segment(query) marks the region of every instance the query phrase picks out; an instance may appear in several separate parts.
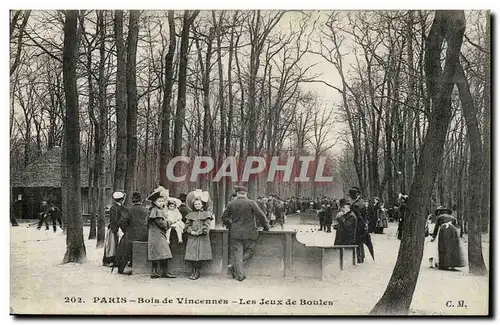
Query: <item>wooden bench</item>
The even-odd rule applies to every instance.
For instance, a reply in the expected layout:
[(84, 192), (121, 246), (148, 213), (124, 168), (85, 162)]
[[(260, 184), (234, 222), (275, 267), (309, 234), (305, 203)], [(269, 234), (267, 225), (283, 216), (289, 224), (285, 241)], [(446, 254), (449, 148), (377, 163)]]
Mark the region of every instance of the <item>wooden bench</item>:
[(326, 280), (330, 278), (334, 277), (344, 270), (349, 264), (348, 259), (350, 259), (353, 266), (357, 265), (357, 254), (356, 254), (358, 246), (356, 245), (336, 245), (326, 246), (306, 245), (309, 247), (316, 247), (320, 248), (322, 253), (321, 260), (321, 276), (322, 280)]

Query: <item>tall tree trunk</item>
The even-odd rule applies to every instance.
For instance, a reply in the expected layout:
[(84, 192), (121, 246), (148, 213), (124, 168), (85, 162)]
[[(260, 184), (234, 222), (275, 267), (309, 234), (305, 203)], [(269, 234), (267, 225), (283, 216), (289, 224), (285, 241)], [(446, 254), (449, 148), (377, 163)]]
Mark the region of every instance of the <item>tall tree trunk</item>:
[(83, 235), (83, 225), (81, 207), (80, 153), (80, 132), (78, 102), (76, 65), (77, 61), (78, 41), (77, 32), (78, 10), (69, 10), (65, 12), (64, 33), (63, 66), (63, 75), (66, 104), (65, 125), (65, 139), (66, 141), (65, 160), (67, 168), (67, 205), (68, 221), (66, 225), (67, 231), (67, 237), (66, 239), (67, 249), (62, 262), (63, 264), (71, 262), (81, 263), (86, 260), (86, 253)]
[(486, 45), (485, 43), (486, 52), (484, 64), (484, 74), (485, 78), (484, 85), (484, 102), (483, 125), (484, 134), (483, 147), (483, 153), (484, 161), (482, 166), (483, 170), (482, 175), (481, 218), (481, 230), (484, 232), (488, 231), (490, 224), (491, 208), (490, 204), (491, 190), (491, 112), (491, 48), (490, 44), (491, 34), (491, 17), (488, 11), (486, 21), (486, 29), (485, 34)]
[(129, 202), (131, 194), (136, 188), (135, 183), (135, 177), (137, 154), (137, 92), (136, 69), (136, 58), (138, 39), (139, 26), (138, 21), (140, 13), (138, 10), (130, 10), (129, 27), (127, 41), (127, 53), (126, 76), (127, 108), (127, 153), (126, 157), (127, 161), (127, 165), (125, 181), (125, 188)]
[[(233, 93), (232, 74), (232, 64), (234, 49), (234, 32), (236, 20), (238, 16), (238, 11), (235, 11), (233, 18), (233, 26), (231, 30), (231, 34), (229, 47), (228, 70), (228, 111), (227, 120), (228, 122), (226, 132), (226, 141), (225, 156), (229, 157), (231, 154), (232, 136), (233, 114), (233, 101), (234, 97)], [(225, 180), (226, 185), (226, 189), (225, 193), (226, 197), (226, 202), (229, 202), (231, 196), (233, 185), (232, 187), (232, 182), (229, 178)]]
[[(97, 120), (94, 113), (95, 105), (95, 97), (92, 76), (92, 52), (91, 44), (87, 44), (87, 59), (86, 64), (87, 72), (88, 94), (88, 111), (90, 122), (90, 133), (88, 151), (90, 157), (93, 157), (93, 161), (89, 161), (89, 166), (92, 165), (92, 167), (89, 167), (90, 173), (89, 172), (88, 195), (90, 206), (89, 212), (90, 214), (90, 230), (88, 239), (94, 239), (97, 237), (96, 224), (96, 217), (98, 205), (96, 192), (98, 191), (98, 177), (97, 170), (98, 144), (100, 133)], [(84, 25), (84, 20), (83, 16), (80, 16), (80, 25), (82, 29)], [(94, 140), (94, 145), (91, 144)], [(93, 154), (91, 154), (93, 148)]]
[[(194, 11), (191, 15), (187, 9), (184, 13), (183, 24), (181, 35), (181, 40), (180, 57), (178, 77), (178, 91), (176, 113), (174, 124), (173, 155), (175, 157), (182, 155), (182, 136), (185, 119), (186, 95), (186, 83), (187, 73), (188, 57), (189, 37), (191, 24), (199, 13), (199, 11)], [(172, 187), (170, 192), (175, 196), (179, 196), (181, 184), (178, 184)], [(181, 168), (181, 164), (177, 163), (174, 167), (174, 174), (179, 176)]]
[(98, 81), (99, 113), (99, 135), (97, 145), (97, 154), (96, 158), (97, 164), (97, 168), (95, 172), (98, 176), (99, 179), (98, 184), (97, 200), (98, 214), (98, 231), (96, 247), (99, 248), (104, 246), (105, 234), (105, 212), (106, 196), (105, 192), (106, 184), (105, 161), (105, 153), (106, 145), (108, 116), (106, 100), (106, 83), (104, 75), (105, 63), (106, 63), (105, 40), (106, 33), (105, 26), (105, 16), (102, 10), (98, 12), (98, 27), (100, 42), (100, 55)]
[(481, 196), (482, 168), (483, 163), (481, 138), (474, 103), (464, 71), (460, 63), (456, 72), (456, 83), (459, 90), (460, 99), (462, 104), (462, 113), (466, 120), (467, 130), (467, 135), (470, 148), (469, 177), (468, 180), (468, 202), (466, 205), (466, 213), (469, 223), (468, 246), (468, 250), (469, 272), (475, 275), (486, 275), (487, 273), (482, 251), (480, 222), (481, 212), (480, 200)]
[(416, 74), (413, 63), (413, 23), (413, 11), (408, 11), (407, 34), (407, 38), (408, 42), (407, 46), (408, 68), (408, 86), (409, 90), (408, 99), (408, 111), (406, 133), (406, 140), (407, 146), (405, 167), (406, 169), (406, 180), (408, 185), (407, 188), (410, 188), (413, 178), (414, 147), (414, 140), (413, 136), (414, 132), (414, 107), (416, 102), (414, 94), (417, 93), (415, 77)]
[[(225, 139), (227, 135), (226, 132), (226, 113), (224, 91), (224, 76), (222, 58), (222, 28), (224, 12), (222, 11), (220, 14), (216, 29), (217, 39), (217, 56), (218, 64), (219, 86), (220, 123), (219, 151), (215, 166), (217, 171), (220, 167), (225, 157)], [(218, 189), (218, 195), (215, 199), (218, 210), (215, 211), (215, 225), (221, 225), (222, 223), (221, 219), (222, 211), (225, 205), (225, 179), (218, 182), (217, 191)], [(215, 26), (216, 22), (215, 12), (212, 10), (212, 16)]]
[(116, 48), (117, 52), (117, 64), (116, 87), (116, 128), (117, 132), (116, 139), (115, 171), (113, 188), (115, 190), (125, 190), (125, 178), (127, 170), (127, 113), (126, 90), (126, 56), (123, 34), (123, 10), (116, 10), (114, 24)]
[(162, 107), (161, 132), (160, 163), (160, 184), (166, 188), (170, 188), (166, 172), (168, 162), (171, 158), (170, 133), (171, 104), (174, 70), (173, 63), (176, 47), (175, 21), (174, 20), (174, 11), (170, 10), (168, 13), (169, 35), (169, 46), (168, 51), (165, 57), (165, 80), (163, 92), (164, 92)]
[[(427, 204), (443, 155), (444, 144), (452, 113), (451, 106), (451, 96), (454, 85), (454, 75), (459, 62), (459, 58), (465, 26), (465, 16), (463, 11), (437, 11), (426, 42), (427, 46), (425, 60), (427, 80), (432, 100), (432, 109), (429, 121), (429, 127), (421, 149), (420, 159), (415, 171), (415, 175), (409, 195), (408, 208), (403, 229), (402, 238), (397, 260), (389, 283), (382, 297), (372, 310), (370, 314), (408, 314), (418, 277), (423, 254), (425, 214)], [(441, 68), (440, 57), (445, 39), (447, 44), (446, 57), (443, 72)]]
[[(207, 47), (204, 61), (203, 58), (201, 49), (198, 38), (195, 40), (198, 53), (198, 59), (200, 67), (203, 95), (203, 108), (204, 116), (203, 114), (202, 141), (202, 157), (209, 157), (209, 145), (215, 140), (211, 135), (212, 123), (210, 105), (210, 80), (211, 64), (212, 46), (214, 35), (214, 33), (212, 29), (207, 39)], [(202, 179), (199, 181), (200, 187), (204, 190), (208, 190), (210, 179), (208, 174), (198, 175)], [(211, 157), (216, 161), (216, 156), (214, 155)]]

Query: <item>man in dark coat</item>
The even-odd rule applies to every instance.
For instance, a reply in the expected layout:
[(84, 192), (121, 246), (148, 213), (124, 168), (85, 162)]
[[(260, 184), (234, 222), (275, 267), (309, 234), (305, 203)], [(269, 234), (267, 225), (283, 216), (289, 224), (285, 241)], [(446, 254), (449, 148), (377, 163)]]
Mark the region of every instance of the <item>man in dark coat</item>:
[(401, 203), (398, 209), (397, 216), (398, 222), (397, 237), (400, 241), (402, 238), (402, 234), (405, 221), (406, 217), (407, 204), (408, 196), (400, 193), (400, 197)]
[(319, 220), (320, 226), (320, 231), (326, 230), (325, 220), (326, 218), (326, 206), (322, 205), (324, 206), (321, 206), (319, 211), (317, 212), (317, 216)]
[(108, 227), (107, 236), (104, 249), (103, 262), (103, 266), (114, 267), (116, 260), (116, 254), (118, 243), (118, 232), (119, 228), (118, 221), (121, 217), (123, 213), (127, 213), (127, 209), (123, 205), (125, 198), (125, 193), (117, 191), (112, 194), (113, 201), (109, 211), (110, 217), (110, 221)]
[(285, 203), (282, 199), (278, 197), (274, 197), (274, 211), (276, 219), (275, 223), (276, 225), (280, 225), (281, 229), (283, 229), (285, 221), (284, 219), (285, 217)]
[(332, 208), (329, 203), (326, 205), (325, 212), (325, 224), (326, 232), (330, 233), (331, 231), (332, 222), (333, 218), (333, 212)]
[(191, 210), (188, 206), (187, 208), (186, 202), (187, 194), (185, 193), (181, 193), (179, 196), (179, 200), (181, 201), (181, 205), (178, 208), (178, 209), (182, 216), (182, 222), (184, 222), (184, 224), (186, 220), (186, 216)]
[(371, 207), (370, 215), (370, 219), (369, 232), (371, 233), (375, 232), (377, 223), (378, 218), (379, 220), (380, 212), (380, 200), (378, 197), (374, 197), (376, 198), (373, 198), (373, 204)]
[(222, 223), (229, 229), (230, 247), (230, 251), (233, 261), (233, 277), (239, 281), (243, 281), (246, 277), (243, 270), (243, 264), (249, 260), (253, 255), (254, 248), (258, 235), (258, 230), (256, 226), (256, 217), (264, 228), (265, 232), (269, 230), (269, 225), (264, 213), (259, 207), (256, 202), (247, 198), (248, 189), (239, 185), (236, 189), (236, 198), (228, 204), (222, 215)]
[(365, 258), (364, 249), (364, 243), (368, 235), (368, 224), (366, 216), (366, 208), (364, 200), (361, 197), (359, 188), (353, 187), (349, 192), (349, 196), (353, 201), (351, 204), (351, 208), (352, 212), (356, 215), (357, 222), (356, 237), (356, 244), (358, 245), (357, 256), (358, 263), (363, 263)]
[(132, 201), (132, 207), (126, 208), (127, 212), (124, 211), (121, 215), (121, 217), (118, 221), (118, 226), (122, 229), (123, 235), (119, 242), (117, 254), (118, 273), (129, 275), (133, 273), (129, 271), (125, 272), (124, 270), (128, 263), (132, 261), (132, 249), (134, 241), (148, 241), (147, 223), (148, 209), (143, 206), (141, 194), (137, 192), (133, 192), (131, 199)]
[(334, 242), (334, 245), (357, 245), (356, 238), (357, 219), (355, 214), (351, 210), (350, 204), (344, 199), (341, 199), (339, 207), (341, 212), (342, 212), (341, 216), (337, 219), (338, 223), (336, 226), (336, 234)]
[(45, 223), (45, 230), (49, 230), (50, 209), (46, 201), (42, 201), (41, 206), (41, 208), (42, 212), (40, 212), (39, 217), (39, 221), (37, 226), (37, 230), (40, 230), (43, 224)]

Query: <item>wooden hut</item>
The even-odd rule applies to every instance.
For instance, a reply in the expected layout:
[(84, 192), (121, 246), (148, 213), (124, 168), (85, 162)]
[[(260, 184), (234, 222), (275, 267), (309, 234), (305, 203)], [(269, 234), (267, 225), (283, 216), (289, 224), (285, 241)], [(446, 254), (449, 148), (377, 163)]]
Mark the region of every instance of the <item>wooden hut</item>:
[[(39, 214), (42, 201), (50, 201), (61, 207), (61, 147), (54, 147), (43, 154), (31, 163), (20, 173), (12, 176), (11, 183), (14, 207), (16, 218), (21, 219), (37, 219)], [(88, 200), (89, 192), (88, 183), (89, 174), (87, 168), (82, 166), (81, 171), (81, 199), (82, 213), (88, 213)]]

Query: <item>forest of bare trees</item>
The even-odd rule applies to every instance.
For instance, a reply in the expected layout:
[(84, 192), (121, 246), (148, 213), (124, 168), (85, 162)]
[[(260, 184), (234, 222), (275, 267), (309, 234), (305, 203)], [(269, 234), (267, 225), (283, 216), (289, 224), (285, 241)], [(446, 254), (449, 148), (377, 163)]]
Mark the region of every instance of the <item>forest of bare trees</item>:
[[(398, 193), (410, 194), (409, 210), (414, 226), (423, 226), (424, 217), (438, 205), (455, 206), (469, 234), (469, 257), (473, 273), (485, 273), (480, 240), (481, 232), (488, 231), (490, 220), (490, 168), (491, 164), (490, 31), (489, 13), (478, 11), (457, 12), (411, 11), (122, 11), (81, 10), (77, 12), (16, 10), (10, 12), (10, 107), (10, 140), (11, 174), (19, 173), (32, 161), (54, 146), (62, 146), (63, 212), (76, 215), (80, 208), (80, 166), (89, 169), (91, 238), (97, 238), (98, 247), (104, 243), (104, 210), (108, 201), (106, 189), (139, 191), (145, 195), (161, 183), (175, 195), (199, 187), (211, 191), (217, 220), (231, 193), (231, 184), (225, 180), (212, 182), (215, 173), (191, 182), (171, 183), (166, 174), (166, 167), (173, 157), (213, 156), (216, 171), (225, 158), (311, 156), (328, 158), (327, 165), (335, 179), (332, 184), (266, 182), (266, 177), (251, 178), (248, 185), (251, 196), (275, 193), (283, 197), (333, 195), (351, 186), (359, 186), (366, 198), (380, 197), (391, 206), (396, 204)], [(411, 256), (402, 254), (403, 248), (423, 246), (423, 237), (409, 228), (393, 277), (416, 281), (418, 270), (408, 273), (410, 264), (421, 258), (422, 250)], [(381, 312), (414, 288), (399, 284), (389, 289), (375, 311)], [(84, 255), (77, 224), (69, 222), (68, 237), (77, 238), (64, 260), (77, 261)], [(407, 309), (411, 300), (399, 299), (398, 309)], [(183, 173), (182, 164), (175, 164), (174, 174)]]

